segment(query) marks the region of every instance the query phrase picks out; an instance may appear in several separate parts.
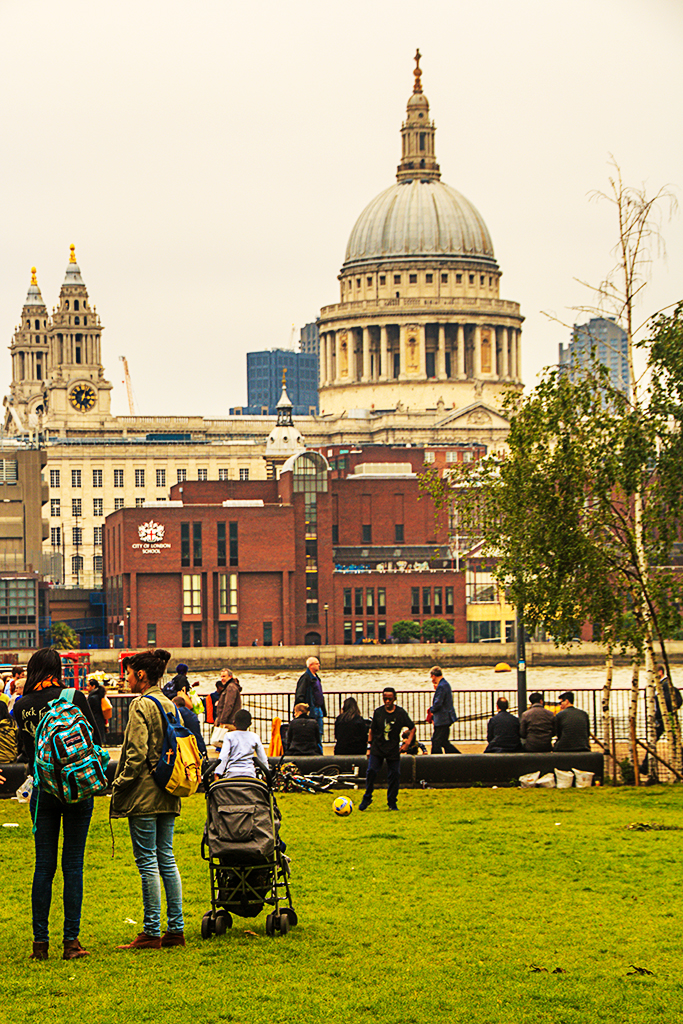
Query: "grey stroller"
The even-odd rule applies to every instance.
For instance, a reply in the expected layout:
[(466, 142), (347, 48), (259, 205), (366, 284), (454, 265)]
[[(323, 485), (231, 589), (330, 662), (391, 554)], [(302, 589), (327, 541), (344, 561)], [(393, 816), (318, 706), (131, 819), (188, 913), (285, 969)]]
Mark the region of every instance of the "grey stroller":
[(270, 909), (266, 921), (266, 933), (271, 936), (279, 933), (284, 936), (297, 922), (288, 881), (289, 867), (279, 835), (280, 813), (271, 788), (264, 780), (248, 777), (236, 777), (211, 781), (206, 787), (207, 817), (201, 848), (202, 858), (208, 861), (211, 885), (211, 909), (202, 917), (201, 938), (224, 934), (232, 925), (232, 914), (247, 918), (258, 916), (266, 904)]

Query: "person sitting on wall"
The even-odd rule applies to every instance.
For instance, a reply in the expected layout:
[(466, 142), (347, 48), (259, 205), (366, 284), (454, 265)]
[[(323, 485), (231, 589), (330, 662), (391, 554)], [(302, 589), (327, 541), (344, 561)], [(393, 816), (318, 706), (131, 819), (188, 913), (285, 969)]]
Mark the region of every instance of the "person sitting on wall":
[(317, 721), (309, 716), (309, 706), (304, 703), (297, 703), (294, 708), (294, 717), (290, 722), (287, 728), (285, 751), (286, 756), (298, 755), (303, 756), (320, 756), (320, 733)]
[(367, 751), (368, 735), (370, 722), (362, 717), (356, 700), (352, 697), (348, 697), (344, 702), (341, 713), (335, 721), (335, 744), (334, 755), (353, 754), (365, 756)]
[(502, 752), (516, 752), (521, 749), (520, 738), (520, 724), (518, 718), (508, 712), (509, 703), (504, 697), (499, 697), (496, 703), (498, 713), (490, 718), (487, 725), (487, 736), (488, 744), (483, 753)]
[(560, 709), (553, 722), (553, 733), (558, 737), (553, 748), (557, 751), (573, 751), (590, 750), (590, 721), (588, 715), (585, 711), (574, 707), (574, 692), (566, 691), (559, 696)]
[(520, 721), (520, 736), (526, 752), (549, 752), (551, 748), (554, 721), (555, 717), (552, 712), (545, 708), (542, 694), (536, 691), (530, 694), (529, 701), (530, 706), (522, 715)]

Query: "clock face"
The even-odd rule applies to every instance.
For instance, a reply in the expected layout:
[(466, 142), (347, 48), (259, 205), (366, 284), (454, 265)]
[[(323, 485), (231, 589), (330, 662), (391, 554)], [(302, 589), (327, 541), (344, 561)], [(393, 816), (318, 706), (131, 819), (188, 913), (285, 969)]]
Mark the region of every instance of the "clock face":
[(88, 385), (78, 384), (72, 391), (69, 396), (69, 400), (71, 404), (76, 410), (84, 412), (92, 409), (95, 405), (97, 396), (95, 390)]

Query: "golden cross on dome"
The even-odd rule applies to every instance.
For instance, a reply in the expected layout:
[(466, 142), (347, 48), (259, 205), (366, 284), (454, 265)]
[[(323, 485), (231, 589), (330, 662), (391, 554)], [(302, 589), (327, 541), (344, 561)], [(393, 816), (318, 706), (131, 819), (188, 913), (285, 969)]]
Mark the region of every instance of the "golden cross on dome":
[(75, 245), (71, 244), (70, 247), (70, 255), (69, 262), (74, 264), (78, 261), (76, 261), (75, 252)]
[(31, 268), (31, 285), (36, 285), (37, 287), (37, 279), (36, 275), (37, 271), (37, 269), (35, 266)]
[(422, 72), (419, 63), (422, 56), (418, 48), (416, 51), (415, 57), (416, 67), (413, 73), (415, 77), (414, 89), (414, 93), (422, 93), (421, 76)]

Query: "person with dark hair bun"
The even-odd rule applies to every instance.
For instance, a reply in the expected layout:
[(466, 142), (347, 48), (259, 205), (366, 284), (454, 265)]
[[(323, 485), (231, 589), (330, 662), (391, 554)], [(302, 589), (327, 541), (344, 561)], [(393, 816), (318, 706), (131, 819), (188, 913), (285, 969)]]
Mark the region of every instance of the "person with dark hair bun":
[[(164, 733), (162, 716), (154, 702), (144, 697), (154, 697), (167, 713), (175, 714), (175, 707), (158, 686), (171, 655), (165, 650), (149, 650), (132, 656), (129, 661), (127, 680), (132, 692), (141, 696), (131, 701), (128, 720), (112, 792), (111, 813), (112, 818), (128, 818), (135, 861), (141, 877), (144, 913), (143, 930), (132, 942), (119, 946), (120, 950), (185, 946), (181, 881), (173, 851), (174, 818), (180, 813), (180, 799), (159, 787), (152, 774), (161, 756)], [(165, 890), (167, 910), (167, 931), (161, 937), (161, 880)]]
[[(49, 947), (49, 917), (53, 880), (57, 865), (60, 825), (63, 832), (62, 862), (64, 918), (63, 959), (81, 958), (89, 954), (79, 943), (79, 936), (83, 889), (84, 852), (93, 808), (93, 796), (76, 803), (66, 804), (50, 793), (42, 791), (38, 801), (38, 789), (33, 788), (30, 807), (35, 824), (35, 865), (32, 890), (33, 946), (32, 959), (47, 959)], [(35, 775), (35, 749), (34, 740), (37, 726), (48, 710), (51, 702), (60, 696), (62, 689), (62, 665), (59, 653), (50, 647), (35, 652), (29, 661), (23, 695), (15, 702), (13, 714), (19, 728), (22, 745), (27, 757), (29, 774)], [(79, 689), (73, 694), (73, 703), (86, 717), (95, 735), (95, 724), (85, 696)]]
[(344, 702), (341, 713), (335, 721), (335, 741), (334, 755), (348, 754), (365, 755), (367, 751), (368, 737), (370, 722), (362, 717), (356, 700), (352, 697), (348, 697)]

